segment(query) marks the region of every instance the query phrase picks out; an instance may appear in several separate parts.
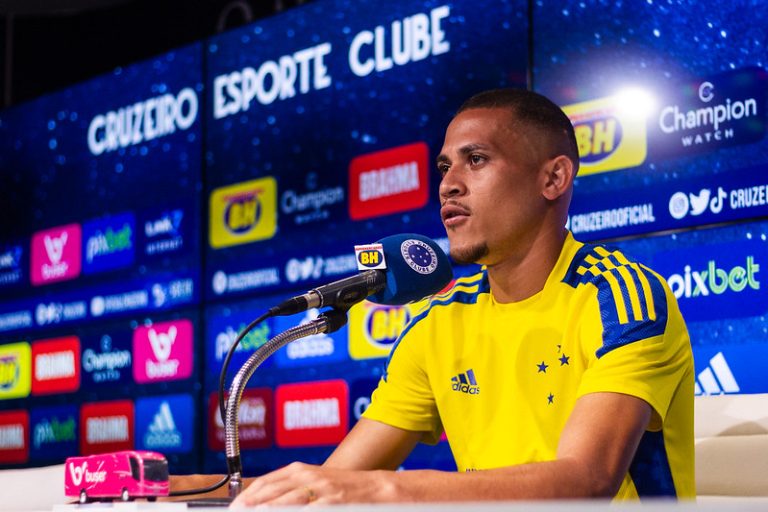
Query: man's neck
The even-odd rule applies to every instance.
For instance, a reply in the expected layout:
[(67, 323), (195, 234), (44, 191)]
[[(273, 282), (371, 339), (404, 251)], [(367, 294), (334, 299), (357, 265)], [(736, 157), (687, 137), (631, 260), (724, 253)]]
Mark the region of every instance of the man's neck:
[(529, 298), (542, 290), (560, 255), (567, 235), (567, 230), (562, 229), (542, 233), (511, 256), (498, 263), (488, 266), (488, 274), (492, 295), (497, 302), (504, 303), (518, 302)]

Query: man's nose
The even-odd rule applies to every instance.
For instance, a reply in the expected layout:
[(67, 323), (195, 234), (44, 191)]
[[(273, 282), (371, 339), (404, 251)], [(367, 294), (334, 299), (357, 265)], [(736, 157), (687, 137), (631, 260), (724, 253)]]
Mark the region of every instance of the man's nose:
[(461, 195), (465, 193), (466, 189), (465, 185), (458, 174), (459, 174), (456, 170), (450, 169), (443, 176), (439, 188), (439, 194), (441, 199), (445, 200), (449, 198)]

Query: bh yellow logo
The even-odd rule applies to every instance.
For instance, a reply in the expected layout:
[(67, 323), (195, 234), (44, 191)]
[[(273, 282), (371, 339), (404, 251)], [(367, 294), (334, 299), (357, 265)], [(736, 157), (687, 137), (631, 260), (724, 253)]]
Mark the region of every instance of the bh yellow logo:
[(381, 264), (383, 258), (383, 254), (379, 251), (375, 250), (361, 251), (358, 256), (358, 262), (365, 267), (371, 268), (376, 267)]
[(210, 197), (210, 245), (214, 248), (220, 248), (272, 238), (277, 230), (277, 188), (275, 179), (271, 176), (235, 184), (216, 189), (212, 193)]
[(411, 318), (412, 312), (409, 306), (385, 306), (365, 301), (352, 307), (349, 313), (349, 354), (354, 359), (363, 359), (387, 357), (391, 351), (396, 340)]
[(21, 342), (0, 346), (0, 400), (7, 399), (27, 397), (30, 393), (31, 387), (31, 349), (29, 343)]
[(573, 123), (581, 161), (579, 175), (611, 171), (636, 166), (644, 162), (647, 154), (646, 113), (638, 110), (633, 110), (613, 96), (562, 107)]

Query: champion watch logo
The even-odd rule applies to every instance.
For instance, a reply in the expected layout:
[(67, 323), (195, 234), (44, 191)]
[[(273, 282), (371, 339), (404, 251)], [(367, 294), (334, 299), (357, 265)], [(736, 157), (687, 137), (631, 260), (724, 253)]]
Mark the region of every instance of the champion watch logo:
[(722, 352), (719, 352), (710, 359), (708, 367), (699, 373), (696, 379), (695, 386), (695, 395), (712, 395), (738, 393), (740, 392), (740, 388)]
[(452, 390), (472, 395), (476, 395), (480, 393), (480, 389), (473, 369), (469, 369), (465, 372), (457, 375), (451, 378)]

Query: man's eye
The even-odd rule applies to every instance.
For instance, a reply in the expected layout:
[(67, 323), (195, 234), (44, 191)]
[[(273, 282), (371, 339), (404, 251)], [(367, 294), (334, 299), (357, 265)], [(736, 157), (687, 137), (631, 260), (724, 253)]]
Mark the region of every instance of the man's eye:
[(485, 161), (484, 157), (480, 155), (471, 155), (470, 158), (470, 163), (473, 165), (478, 165)]
[(439, 164), (437, 167), (437, 169), (441, 176), (444, 176), (448, 171), (450, 167), (448, 164)]

